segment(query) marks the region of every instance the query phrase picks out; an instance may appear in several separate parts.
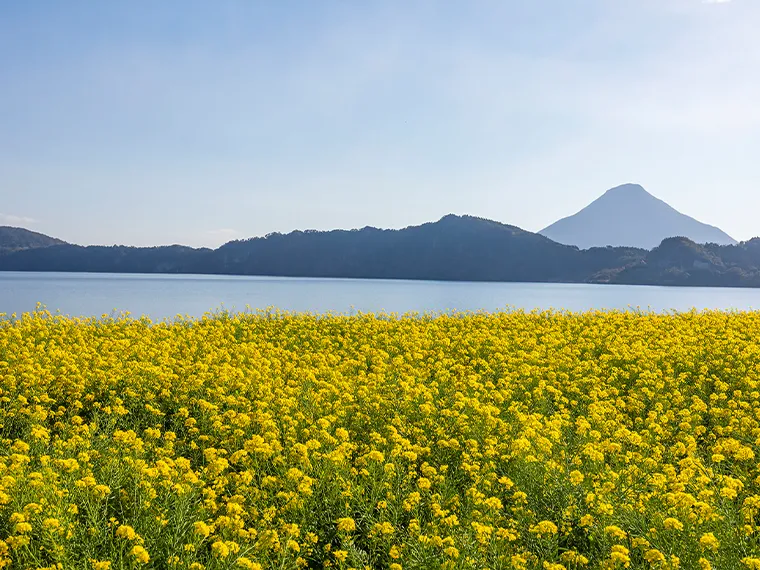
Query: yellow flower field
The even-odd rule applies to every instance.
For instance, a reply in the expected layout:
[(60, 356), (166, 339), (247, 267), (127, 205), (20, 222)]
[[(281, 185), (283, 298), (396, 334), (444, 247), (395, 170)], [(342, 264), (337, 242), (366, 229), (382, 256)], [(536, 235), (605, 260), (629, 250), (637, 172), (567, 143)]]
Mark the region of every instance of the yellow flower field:
[(760, 569), (760, 313), (694, 313), (663, 315), (628, 313), (521, 313), (346, 317), (268, 313), (220, 315), (158, 323), (126, 317), (80, 320), (40, 312), (0, 320), (0, 568), (120, 569), (125, 568), (215, 569), (382, 568), (401, 570), (444, 568), (569, 570), (583, 568)]

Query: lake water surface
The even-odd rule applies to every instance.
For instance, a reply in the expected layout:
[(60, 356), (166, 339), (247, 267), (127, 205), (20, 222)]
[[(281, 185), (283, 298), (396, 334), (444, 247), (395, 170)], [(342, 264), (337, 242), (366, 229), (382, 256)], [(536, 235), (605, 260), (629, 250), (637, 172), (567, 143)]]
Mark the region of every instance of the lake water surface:
[(225, 276), (0, 272), (0, 313), (19, 313), (31, 311), (39, 301), (51, 311), (76, 316), (98, 316), (127, 310), (135, 316), (147, 315), (156, 320), (182, 315), (198, 317), (207, 312), (222, 309), (234, 311), (272, 307), (288, 311), (350, 314), (358, 312), (428, 312), (521, 309), (563, 309), (577, 311), (592, 309), (636, 309), (658, 311), (700, 309), (746, 310), (760, 309), (760, 289), (659, 287), (607, 285), (456, 282)]

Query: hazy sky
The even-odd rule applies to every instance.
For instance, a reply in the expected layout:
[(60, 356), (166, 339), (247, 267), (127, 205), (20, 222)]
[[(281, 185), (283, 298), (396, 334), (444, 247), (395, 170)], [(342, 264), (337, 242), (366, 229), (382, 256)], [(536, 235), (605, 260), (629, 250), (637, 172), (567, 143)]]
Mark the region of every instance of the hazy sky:
[(0, 224), (20, 225), (77, 243), (152, 245), (174, 243), (215, 246), (230, 239), (301, 228), (400, 227), (436, 219), (447, 213), (478, 215), (536, 231), (559, 218), (574, 213), (610, 187), (634, 181), (683, 212), (720, 227), (739, 240), (760, 235), (760, 0), (496, 0), (188, 1), (40, 1), (0, 2)]

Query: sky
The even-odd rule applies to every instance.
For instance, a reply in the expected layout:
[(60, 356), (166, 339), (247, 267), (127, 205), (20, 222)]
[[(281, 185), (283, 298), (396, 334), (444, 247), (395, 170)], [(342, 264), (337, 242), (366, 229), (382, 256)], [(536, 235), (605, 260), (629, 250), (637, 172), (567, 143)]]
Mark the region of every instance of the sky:
[(377, 227), (398, 228), (435, 220), (448, 213), (477, 215), (535, 231), (579, 210), (612, 186), (634, 181), (684, 213), (717, 226), (741, 241), (760, 234), (760, 33), (760, 0), (302, 0), (239, 1), (147, 0), (0, 2), (0, 225), (21, 226), (79, 244), (218, 246), (228, 240), (301, 229)]

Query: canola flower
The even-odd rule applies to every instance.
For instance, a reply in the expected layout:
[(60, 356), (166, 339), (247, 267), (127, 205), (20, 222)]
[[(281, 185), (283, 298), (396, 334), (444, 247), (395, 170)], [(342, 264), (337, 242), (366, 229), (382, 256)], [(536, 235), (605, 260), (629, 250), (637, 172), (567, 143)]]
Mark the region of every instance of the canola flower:
[(127, 316), (80, 319), (55, 316), (42, 309), (22, 316), (0, 318), (0, 568), (250, 570), (316, 568), (465, 569), (760, 569), (760, 313), (695, 312), (665, 315), (624, 312), (334, 316), (268, 312), (157, 322)]

